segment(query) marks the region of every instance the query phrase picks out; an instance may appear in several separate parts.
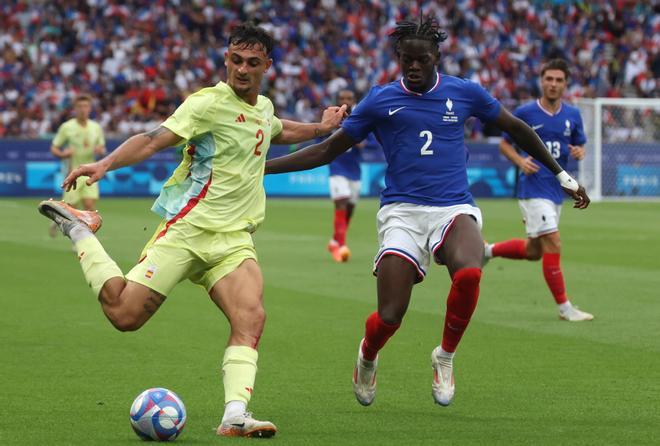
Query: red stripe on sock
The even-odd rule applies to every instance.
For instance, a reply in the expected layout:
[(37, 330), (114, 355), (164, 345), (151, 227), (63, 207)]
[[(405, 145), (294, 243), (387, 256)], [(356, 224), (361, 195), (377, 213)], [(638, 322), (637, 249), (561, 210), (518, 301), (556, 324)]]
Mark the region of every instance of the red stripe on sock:
[(347, 213), (345, 209), (336, 209), (334, 216), (334, 232), (333, 239), (337, 241), (341, 247), (345, 244), (347, 228)]
[(493, 257), (501, 257), (513, 259), (527, 259), (526, 246), (526, 240), (520, 239), (512, 239), (507, 241), (496, 243), (493, 245), (492, 252)]
[(375, 360), (378, 352), (385, 344), (388, 340), (396, 331), (400, 326), (400, 324), (388, 324), (383, 321), (377, 312), (374, 312), (367, 318), (365, 326), (366, 326), (364, 342), (362, 345), (362, 349), (363, 357), (368, 360), (371, 361)]
[(459, 270), (454, 274), (450, 291), (447, 300), (447, 308), (443, 334), (442, 345), (443, 350), (450, 352), (455, 351), (468, 325), (472, 315), (476, 307), (479, 294), (479, 285), (482, 271), (478, 268), (465, 268)]
[(566, 293), (563, 275), (560, 265), (560, 253), (545, 253), (542, 258), (544, 278), (557, 304), (565, 303), (568, 299)]

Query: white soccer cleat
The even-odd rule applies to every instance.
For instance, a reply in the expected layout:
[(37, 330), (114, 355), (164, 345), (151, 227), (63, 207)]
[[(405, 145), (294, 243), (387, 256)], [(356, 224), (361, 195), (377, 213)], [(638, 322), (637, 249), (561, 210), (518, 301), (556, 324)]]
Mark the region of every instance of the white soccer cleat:
[(376, 394), (376, 376), (378, 361), (378, 357), (372, 361), (364, 360), (362, 352), (362, 346), (364, 342), (364, 339), (362, 339), (359, 346), (358, 356), (353, 375), (353, 388), (357, 401), (364, 406), (368, 406), (372, 404)]
[(560, 319), (565, 320), (571, 322), (590, 321), (594, 319), (594, 317), (592, 314), (579, 310), (577, 307), (571, 306), (564, 311), (560, 310), (559, 315)]
[(272, 437), (276, 434), (277, 430), (276, 426), (272, 423), (268, 421), (263, 421), (255, 420), (250, 412), (245, 412), (244, 414), (231, 418), (221, 423), (216, 432), (218, 436), (233, 437), (241, 437), (264, 438)]
[(455, 392), (455, 387), (452, 363), (451, 359), (440, 356), (440, 347), (436, 347), (433, 351), (431, 357), (432, 363), (432, 367), (434, 371), (434, 377), (432, 387), (432, 394), (436, 403), (443, 406), (448, 406), (453, 400)]

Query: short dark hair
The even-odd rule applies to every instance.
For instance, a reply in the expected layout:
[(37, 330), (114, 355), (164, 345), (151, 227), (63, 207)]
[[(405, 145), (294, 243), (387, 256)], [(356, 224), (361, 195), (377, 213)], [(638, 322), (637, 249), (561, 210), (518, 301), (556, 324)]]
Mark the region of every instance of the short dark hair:
[(92, 98), (90, 95), (86, 94), (80, 94), (76, 96), (73, 101), (73, 104), (77, 104), (78, 102), (85, 101), (92, 102)]
[(541, 76), (543, 76), (547, 70), (560, 70), (564, 72), (564, 73), (567, 80), (570, 74), (569, 70), (569, 66), (566, 60), (559, 58), (555, 58), (557, 59), (552, 59), (548, 61), (542, 66), (541, 71)]
[(335, 96), (335, 101), (338, 102), (339, 97), (341, 93), (347, 92), (351, 94), (355, 100), (356, 96), (355, 91), (351, 88), (343, 88), (338, 91), (337, 92)]
[(426, 40), (432, 43), (439, 48), (439, 44), (447, 39), (448, 36), (446, 32), (440, 29), (439, 24), (431, 15), (425, 17), (420, 15), (419, 23), (407, 20), (397, 22), (395, 28), (389, 35), (393, 42), (395, 51), (398, 53), (400, 43), (407, 39), (417, 39)]
[(229, 45), (235, 45), (245, 47), (249, 47), (257, 44), (262, 46), (266, 52), (266, 54), (270, 54), (274, 45), (274, 38), (264, 29), (251, 22), (245, 22), (232, 29), (228, 41)]

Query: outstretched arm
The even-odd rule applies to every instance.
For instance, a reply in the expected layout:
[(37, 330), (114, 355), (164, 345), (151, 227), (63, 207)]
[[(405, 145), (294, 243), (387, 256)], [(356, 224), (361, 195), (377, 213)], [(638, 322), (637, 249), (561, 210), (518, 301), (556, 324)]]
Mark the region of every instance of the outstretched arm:
[(510, 143), (503, 138), (500, 142), (499, 148), (500, 152), (504, 156), (515, 165), (526, 175), (530, 175), (537, 172), (539, 170), (539, 166), (533, 162), (533, 158), (530, 156), (525, 157), (520, 155)]
[(138, 163), (148, 158), (157, 152), (164, 149), (175, 145), (180, 142), (182, 138), (163, 126), (159, 127), (149, 132), (132, 136), (123, 143), (109, 155), (94, 163), (84, 164), (73, 170), (65, 179), (62, 186), (65, 190), (76, 189), (76, 179), (81, 176), (90, 176), (86, 183), (90, 185), (99, 180), (104, 176), (107, 171)]
[(326, 109), (323, 113), (322, 119), (320, 123), (304, 123), (287, 120), (281, 120), (282, 124), (282, 131), (270, 141), (275, 144), (294, 144), (327, 135), (334, 130), (338, 128), (346, 114), (346, 105), (342, 105), (341, 107), (333, 106)]
[(72, 153), (71, 149), (66, 148), (68, 149), (63, 150), (59, 147), (55, 145), (51, 145), (50, 152), (56, 157), (62, 159), (70, 157)]
[(514, 140), (519, 147), (523, 148), (526, 152), (545, 166), (554, 174), (564, 190), (574, 199), (574, 207), (581, 209), (586, 208), (589, 204), (590, 200), (582, 186), (578, 185), (577, 181), (569, 176), (554, 159), (550, 154), (541, 140), (531, 127), (521, 120), (515, 117), (503, 107), (502, 107), (498, 117), (494, 122), (500, 129), (508, 133)]
[(328, 138), (321, 142), (307, 147), (294, 153), (267, 161), (265, 173), (270, 174), (304, 170), (311, 169), (329, 163), (339, 155), (347, 150), (356, 143), (342, 128)]

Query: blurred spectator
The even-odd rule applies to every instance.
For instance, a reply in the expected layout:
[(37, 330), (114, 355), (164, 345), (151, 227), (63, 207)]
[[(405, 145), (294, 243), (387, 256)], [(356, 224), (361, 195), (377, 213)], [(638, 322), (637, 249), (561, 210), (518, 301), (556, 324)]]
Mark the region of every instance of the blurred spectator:
[[(0, 6), (0, 137), (45, 137), (67, 118), (73, 96), (87, 91), (97, 98), (94, 118), (99, 120), (109, 135), (123, 136), (152, 128), (162, 121), (188, 93), (223, 79), (226, 37), (233, 24), (252, 18), (274, 34), (279, 43), (272, 55), (274, 61), (265, 90), (272, 97), (280, 117), (312, 121), (339, 90), (351, 84), (361, 96), (371, 84), (393, 81), (398, 74), (387, 36), (397, 20), (419, 14), (418, 6), (409, 6), (409, 2), (376, 0), (353, 2), (346, 0), (293, 1), (275, 0), (220, 1), (202, 0), (128, 0), (55, 0), (47, 2), (4, 1)], [(537, 71), (544, 59), (557, 56), (568, 58), (574, 69), (568, 90), (571, 99), (583, 96), (631, 96), (658, 97), (660, 8), (651, 1), (450, 0), (421, 2), (422, 11), (435, 15), (450, 37), (443, 47), (443, 71), (480, 82), (510, 109), (538, 92)], [(475, 123), (466, 130), (471, 137), (489, 136), (490, 130)]]

